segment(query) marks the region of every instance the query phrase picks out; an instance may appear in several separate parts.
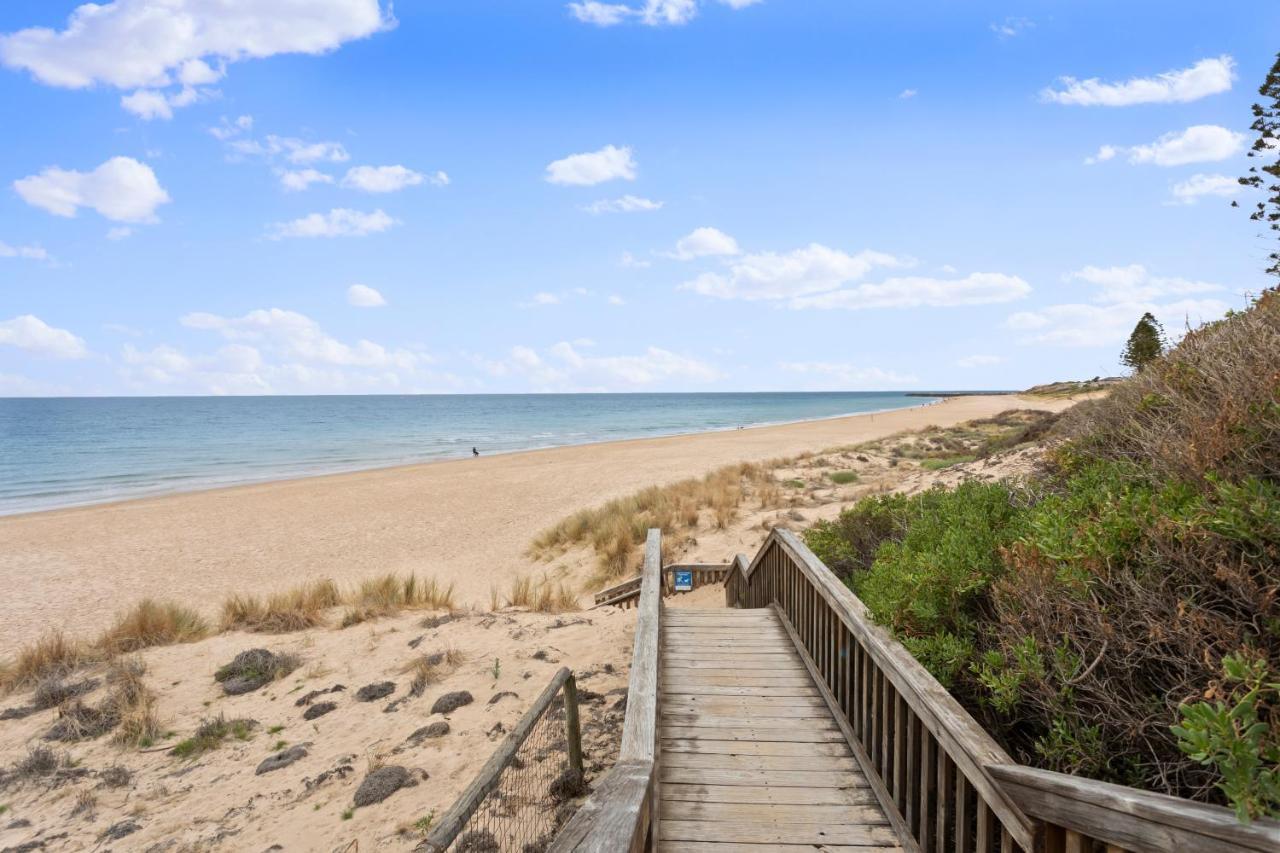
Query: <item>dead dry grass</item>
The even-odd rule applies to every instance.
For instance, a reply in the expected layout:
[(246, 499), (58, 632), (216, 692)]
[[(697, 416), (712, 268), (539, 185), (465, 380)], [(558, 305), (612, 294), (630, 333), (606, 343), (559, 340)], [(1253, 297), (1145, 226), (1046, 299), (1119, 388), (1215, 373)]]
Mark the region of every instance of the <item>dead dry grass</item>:
[(337, 586), (331, 579), (308, 582), (296, 587), (262, 597), (250, 594), (238, 594), (227, 597), (222, 604), (221, 626), (223, 630), (243, 630), (261, 633), (285, 633), (307, 629), (324, 624), (326, 611), (342, 604), (342, 597)]
[(211, 632), (208, 622), (195, 610), (172, 602), (162, 602), (147, 598), (141, 601), (125, 612), (99, 637), (94, 646), (99, 653), (110, 656), (133, 652), (149, 647), (191, 642), (204, 638)]
[(513, 581), (506, 600), (506, 606), (526, 608), (535, 612), (556, 613), (580, 610), (577, 594), (564, 581), (554, 581), (547, 577), (536, 579), (528, 575), (518, 575)]
[(345, 628), (373, 619), (394, 615), (405, 610), (454, 610), (455, 606), (453, 584), (443, 585), (433, 578), (421, 578), (414, 574), (403, 576), (388, 573), (362, 582), (342, 599), (348, 606), (342, 617), (341, 626)]

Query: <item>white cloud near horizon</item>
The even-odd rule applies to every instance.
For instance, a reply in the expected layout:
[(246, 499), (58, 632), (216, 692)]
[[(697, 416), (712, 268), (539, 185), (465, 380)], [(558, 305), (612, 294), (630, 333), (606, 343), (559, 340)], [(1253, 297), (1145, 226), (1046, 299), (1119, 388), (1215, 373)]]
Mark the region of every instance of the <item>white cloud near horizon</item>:
[(570, 155), (547, 165), (545, 179), (548, 183), (570, 186), (591, 186), (617, 179), (632, 181), (636, 179), (637, 165), (630, 146), (619, 147), (609, 144), (597, 151)]
[(614, 199), (601, 199), (582, 207), (583, 211), (596, 215), (607, 213), (620, 213), (647, 212), (659, 210), (665, 205), (661, 202), (628, 194)]
[(1194, 125), (1184, 130), (1166, 133), (1150, 144), (1131, 146), (1102, 145), (1095, 155), (1084, 160), (1088, 166), (1107, 161), (1126, 153), (1129, 164), (1152, 164), (1165, 167), (1226, 160), (1242, 151), (1247, 139), (1246, 135), (1217, 125)]
[[(389, 4), (384, 12), (380, 0), (172, 0), (115, 0), (105, 3), (87, 3), (72, 10), (63, 29), (32, 27), (0, 36), (0, 64), (25, 71), (42, 84), (61, 88), (84, 89), (99, 85), (137, 90), (125, 99), (125, 107), (144, 118), (169, 118), (173, 107), (193, 102), (198, 95), (196, 87), (214, 83), (224, 75), (228, 63), (292, 53), (317, 55), (329, 52), (352, 40), (364, 38), (396, 26)], [(176, 86), (177, 92), (162, 92)]]
[(1135, 77), (1122, 82), (1105, 83), (1096, 77), (1082, 80), (1067, 76), (1059, 78), (1061, 89), (1047, 88), (1040, 93), (1043, 101), (1068, 105), (1121, 107), (1139, 104), (1162, 103), (1186, 103), (1230, 90), (1236, 77), (1234, 59), (1227, 54), (1216, 58), (1206, 58), (1185, 69), (1167, 71), (1151, 77)]
[(1090, 265), (1067, 274), (1063, 279), (1068, 282), (1079, 281), (1100, 287), (1092, 301), (1104, 303), (1149, 302), (1158, 298), (1221, 291), (1225, 289), (1222, 285), (1209, 282), (1190, 280), (1178, 277), (1166, 277), (1154, 276), (1142, 264), (1132, 264), (1125, 266), (1099, 267)]
[(228, 341), (266, 348), (291, 359), (343, 367), (391, 368), (409, 369), (422, 362), (422, 355), (403, 348), (393, 349), (362, 339), (353, 344), (344, 343), (324, 333), (316, 321), (298, 312), (273, 308), (254, 310), (240, 317), (227, 317), (205, 312), (194, 312), (181, 317), (180, 322), (184, 327), (216, 332)]
[(716, 228), (703, 226), (695, 229), (687, 235), (678, 240), (674, 252), (666, 253), (667, 257), (685, 261), (706, 257), (723, 257), (739, 255), (741, 251), (738, 243), (733, 237)]
[(857, 310), (873, 308), (956, 307), (997, 304), (1019, 300), (1032, 293), (1030, 285), (1020, 277), (997, 273), (973, 273), (960, 279), (944, 279), (916, 276), (890, 278), (878, 283), (866, 283), (847, 288), (791, 299), (790, 307), (798, 309), (808, 308)]
[(268, 239), (277, 240), (288, 238), (315, 238), (360, 237), (385, 231), (400, 223), (380, 209), (370, 212), (364, 212), (342, 208), (335, 208), (326, 213), (314, 213), (292, 221), (275, 223), (268, 227)]
[(880, 368), (863, 366), (840, 362), (780, 362), (779, 368), (787, 372), (814, 378), (808, 385), (811, 390), (835, 390), (888, 389), (917, 384), (920, 380), (917, 376)]
[(1063, 276), (1066, 282), (1080, 282), (1097, 288), (1087, 302), (1059, 304), (1013, 314), (1006, 319), (1005, 327), (1022, 334), (1019, 344), (1082, 347), (1120, 346), (1143, 313), (1150, 312), (1165, 326), (1166, 332), (1176, 339), (1185, 325), (1194, 326), (1220, 317), (1230, 308), (1227, 302), (1217, 298), (1186, 298), (1226, 290), (1225, 286), (1216, 283), (1153, 275), (1141, 264), (1108, 267), (1087, 266)]
[(36, 174), (13, 182), (14, 191), (27, 203), (61, 217), (74, 218), (82, 207), (91, 208), (111, 221), (133, 223), (150, 223), (158, 221), (155, 209), (171, 200), (150, 166), (128, 157), (113, 157), (88, 173), (51, 166)]
[(383, 307), (387, 305), (385, 297), (376, 289), (363, 284), (352, 284), (347, 291), (347, 301), (351, 306), (368, 308), (375, 307)]
[(496, 361), (474, 359), (478, 366), (494, 377), (520, 376), (539, 390), (592, 391), (631, 390), (670, 380), (701, 385), (722, 379), (723, 375), (717, 368), (698, 359), (653, 346), (636, 355), (599, 356), (581, 352), (592, 346), (592, 341), (561, 341), (541, 353), (528, 346), (514, 346), (507, 357)]
[(1209, 196), (1224, 198), (1238, 194), (1242, 189), (1239, 179), (1221, 174), (1210, 174), (1198, 173), (1173, 185), (1171, 191), (1175, 202), (1185, 205), (1192, 205), (1198, 203), (1200, 199)]
[(84, 340), (67, 330), (50, 326), (34, 315), (25, 314), (0, 322), (0, 345), (12, 346), (37, 356), (68, 360), (83, 358), (88, 355), (88, 349)]

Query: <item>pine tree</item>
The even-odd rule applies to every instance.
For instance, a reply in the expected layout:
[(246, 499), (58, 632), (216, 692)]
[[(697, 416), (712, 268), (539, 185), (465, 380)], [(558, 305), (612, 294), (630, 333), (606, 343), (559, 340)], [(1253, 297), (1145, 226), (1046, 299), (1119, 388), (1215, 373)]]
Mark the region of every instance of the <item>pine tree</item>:
[(1148, 312), (1141, 317), (1130, 336), (1121, 357), (1121, 363), (1139, 373), (1163, 353), (1165, 346), (1163, 329), (1153, 315)]
[[(1266, 191), (1267, 199), (1259, 202), (1250, 216), (1252, 220), (1266, 223), (1271, 232), (1280, 232), (1280, 134), (1280, 54), (1258, 91), (1265, 101), (1252, 106), (1254, 119), (1251, 128), (1258, 136), (1247, 156), (1272, 161), (1262, 165), (1250, 166), (1248, 175), (1238, 180), (1243, 186)], [(1269, 265), (1266, 272), (1280, 278), (1280, 250), (1274, 250), (1268, 256)]]

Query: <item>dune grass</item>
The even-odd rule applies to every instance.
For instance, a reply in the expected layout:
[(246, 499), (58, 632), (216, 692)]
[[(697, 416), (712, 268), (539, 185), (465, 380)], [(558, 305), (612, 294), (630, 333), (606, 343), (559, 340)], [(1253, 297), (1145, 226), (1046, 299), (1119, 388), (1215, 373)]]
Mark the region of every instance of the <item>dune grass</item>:
[(705, 518), (721, 530), (734, 521), (744, 501), (753, 495), (765, 509), (782, 501), (782, 491), (771, 472), (779, 462), (741, 463), (718, 469), (700, 478), (691, 478), (663, 486), (654, 486), (571, 515), (538, 535), (528, 552), (535, 558), (548, 559), (574, 546), (587, 545), (595, 551), (598, 562), (597, 581), (604, 582), (620, 577), (635, 569), (640, 559), (640, 549), (649, 528), (660, 528), (668, 536), (696, 528)]
[(94, 657), (92, 651), (83, 644), (70, 638), (59, 629), (46, 633), (35, 641), (21, 648), (16, 657), (0, 668), (0, 688), (7, 692), (33, 686), (46, 678), (66, 675)]
[(209, 623), (193, 609), (171, 602), (145, 598), (122, 614), (98, 639), (94, 645), (99, 652), (109, 656), (133, 652), (149, 647), (191, 642), (206, 637), (210, 632)]
[(828, 474), (829, 479), (834, 483), (838, 485), (843, 485), (855, 483), (859, 480), (859, 475), (854, 471), (836, 471)]
[(170, 753), (175, 757), (186, 759), (193, 759), (218, 748), (227, 737), (234, 737), (240, 741), (248, 740), (257, 724), (254, 720), (236, 718), (229, 720), (220, 713), (217, 717), (203, 721), (192, 736), (181, 741), (174, 746)]
[(419, 655), (400, 669), (402, 674), (413, 674), (409, 692), (414, 697), (423, 695), (427, 686), (438, 683), (458, 668), (465, 660), (465, 655), (454, 647), (448, 647), (441, 651)]
[(394, 615), (404, 610), (451, 610), (455, 607), (453, 583), (444, 586), (433, 578), (423, 579), (412, 573), (404, 576), (388, 573), (364, 581), (347, 593), (342, 601), (348, 606), (342, 617), (341, 626), (345, 628), (371, 619)]
[(538, 580), (528, 575), (519, 575), (513, 579), (511, 589), (507, 597), (506, 606), (526, 608), (534, 612), (547, 613), (556, 613), (579, 610), (578, 597), (570, 587), (562, 581), (553, 581), (546, 577)]
[(342, 595), (333, 580), (323, 579), (305, 583), (287, 590), (261, 597), (250, 594), (235, 594), (227, 597), (222, 603), (221, 626), (223, 630), (243, 630), (261, 633), (286, 633), (311, 628), (324, 624), (326, 611), (342, 604)]

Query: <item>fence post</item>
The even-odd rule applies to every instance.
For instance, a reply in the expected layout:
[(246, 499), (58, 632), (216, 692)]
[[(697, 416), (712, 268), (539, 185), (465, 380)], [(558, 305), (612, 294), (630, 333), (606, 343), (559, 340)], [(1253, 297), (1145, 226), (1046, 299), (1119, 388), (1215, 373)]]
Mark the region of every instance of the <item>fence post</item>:
[(575, 676), (570, 674), (563, 685), (566, 720), (566, 737), (569, 763), (571, 768), (581, 776), (583, 772), (583, 765), (578, 696)]

